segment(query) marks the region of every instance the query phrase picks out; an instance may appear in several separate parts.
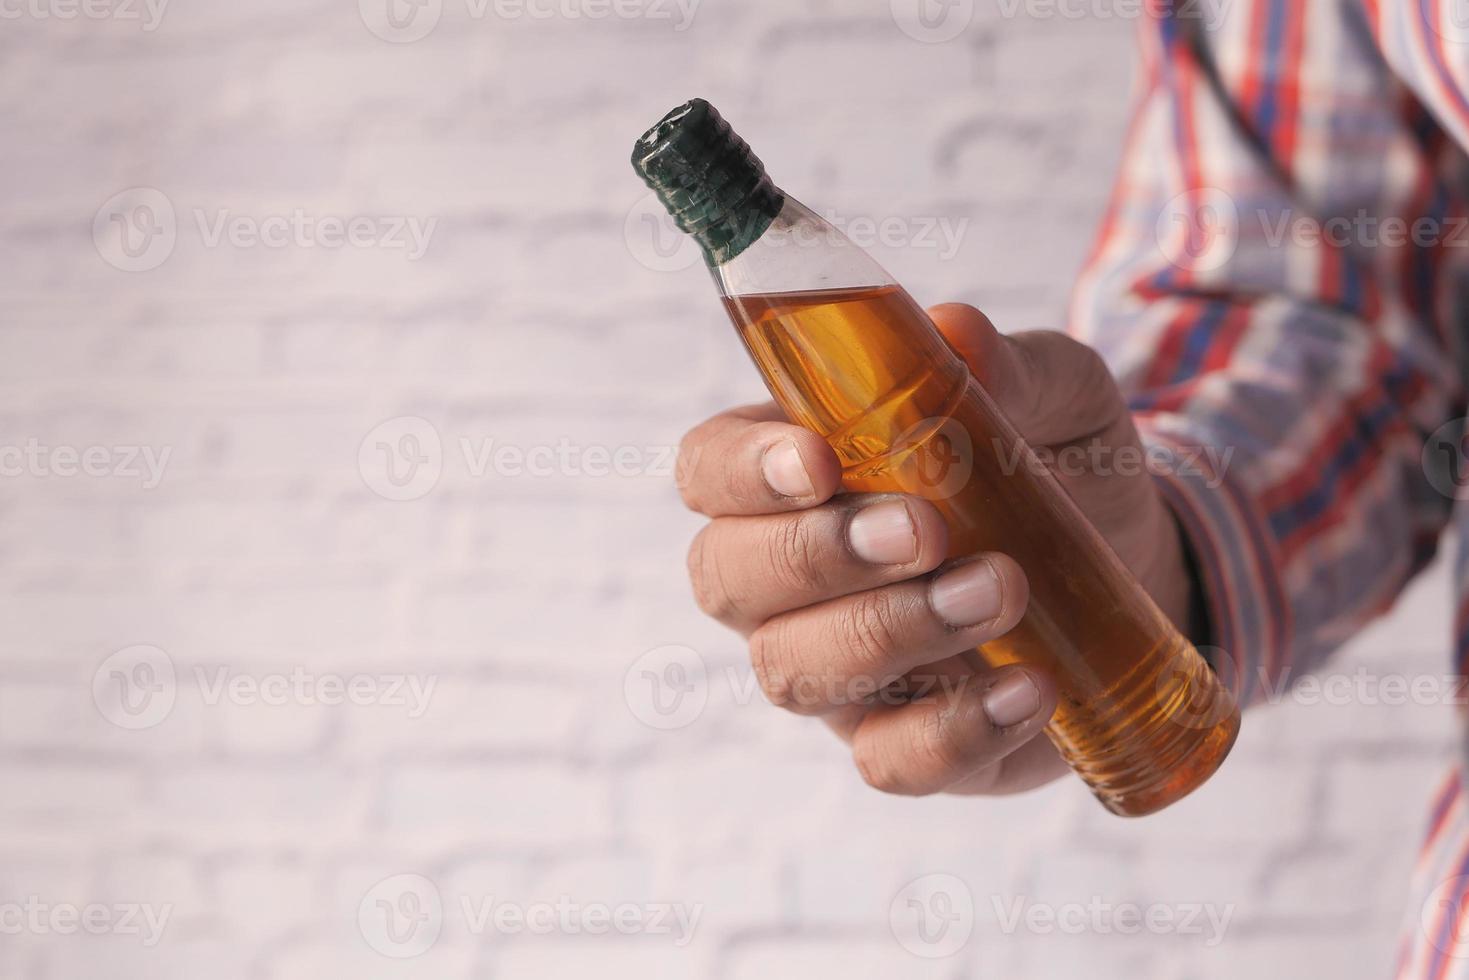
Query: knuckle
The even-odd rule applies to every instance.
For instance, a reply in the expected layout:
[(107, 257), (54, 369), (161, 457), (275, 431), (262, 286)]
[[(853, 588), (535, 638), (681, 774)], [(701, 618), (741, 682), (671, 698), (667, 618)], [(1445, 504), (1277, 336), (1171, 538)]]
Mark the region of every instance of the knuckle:
[(901, 785), (896, 773), (896, 769), (887, 762), (872, 741), (858, 741), (853, 748), (853, 761), (864, 783), (873, 789), (886, 794), (898, 794), (901, 790)]
[(839, 617), (837, 624), (841, 647), (844, 653), (859, 666), (870, 669), (878, 668), (890, 662), (892, 652), (898, 647), (901, 636), (901, 613), (892, 596), (884, 589), (856, 595)]
[[(1095, 348), (1065, 333), (1050, 330), (1029, 332), (1015, 337), (1016, 349), (1024, 366), (1022, 373), (1029, 381), (1028, 391), (1023, 397), (1024, 408), (1017, 414), (1029, 423), (1022, 427), (1027, 437), (1048, 444), (1072, 438), (1081, 423), (1099, 431), (1122, 411), (1124, 401), (1107, 363)], [(1064, 398), (1057, 395), (1062, 391), (1067, 393)]]
[(1023, 419), (1035, 419), (1043, 415), (1049, 385), (1045, 383), (1043, 348), (1055, 333), (1051, 331), (1032, 331), (1026, 333), (1010, 336), (1007, 340), (1019, 363), (1018, 375), (1024, 382), (1022, 392), (1016, 396), (1018, 415)]
[(717, 556), (717, 550), (711, 545), (712, 525), (708, 525), (697, 534), (690, 546), (687, 560), (688, 574), (697, 606), (706, 615), (720, 622), (727, 622), (737, 618), (740, 612), (739, 604), (726, 585)]
[(914, 726), (914, 751), (940, 772), (948, 773), (971, 768), (982, 757), (983, 745), (964, 724), (957, 723), (964, 717), (963, 713), (946, 710), (926, 711), (920, 723)]
[(679, 445), (675, 467), (675, 484), (686, 507), (700, 513), (704, 509), (705, 499), (700, 487), (699, 478), (699, 467), (702, 440), (699, 429), (695, 429), (685, 435)]
[(1066, 334), (1061, 334), (1063, 346), (1070, 351), (1084, 377), (1089, 378), (1110, 378), (1110, 371), (1100, 352), (1094, 347)]
[(740, 457), (736, 453), (723, 462), (720, 467), (720, 495), (740, 510), (755, 510), (763, 503), (762, 495), (752, 489), (758, 485), (763, 485), (763, 481), (757, 474), (753, 479), (732, 462)]
[(781, 522), (772, 533), (769, 542), (771, 576), (783, 590), (801, 593), (824, 591), (828, 587), (831, 577), (825, 561), (827, 549), (823, 547), (817, 522), (808, 519), (803, 515)]
[(1115, 401), (1120, 404), (1121, 398), (1109, 366), (1099, 351), (1091, 346), (1065, 334), (1058, 334), (1058, 344), (1074, 366), (1076, 388), (1089, 395), (1098, 402), (1110, 405)]
[(749, 646), (750, 660), (753, 672), (763, 694), (772, 705), (783, 708), (791, 707), (795, 703), (793, 682), (783, 663), (783, 659), (780, 653), (783, 643), (780, 627), (773, 622), (758, 629), (750, 635)]

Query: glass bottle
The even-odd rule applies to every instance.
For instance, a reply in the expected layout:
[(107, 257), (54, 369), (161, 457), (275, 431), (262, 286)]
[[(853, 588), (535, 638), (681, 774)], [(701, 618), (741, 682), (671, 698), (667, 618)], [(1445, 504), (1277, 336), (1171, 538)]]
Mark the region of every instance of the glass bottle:
[(1200, 786), (1220, 766), (1237, 736), (1241, 717), (1233, 698), (1193, 646), (1174, 627), (978, 383), (917, 303), (867, 255), (821, 217), (777, 189), (747, 146), (705, 100), (695, 100), (672, 111), (638, 141), (632, 162), (681, 226), (699, 242), (729, 315), (774, 398), (791, 420), (824, 436), (842, 461), (845, 491), (914, 493), (933, 502), (949, 524), (951, 558), (987, 551), (1006, 553), (1021, 565), (1031, 586), (1029, 610), (1013, 632), (980, 648), (979, 655), (992, 667), (1021, 662), (1053, 676), (1061, 697), (1047, 733), (1067, 762), (1114, 814), (1133, 816), (1156, 812)]

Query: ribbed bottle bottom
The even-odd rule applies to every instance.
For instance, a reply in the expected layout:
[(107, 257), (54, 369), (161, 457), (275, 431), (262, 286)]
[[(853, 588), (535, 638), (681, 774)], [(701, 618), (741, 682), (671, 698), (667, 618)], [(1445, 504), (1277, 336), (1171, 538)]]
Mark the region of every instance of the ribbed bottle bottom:
[(1062, 702), (1047, 733), (1062, 755), (1110, 811), (1124, 817), (1152, 814), (1181, 799), (1208, 779), (1225, 760), (1240, 730), (1240, 714), (1232, 695), (1195, 650), (1180, 638), (1180, 645), (1147, 658), (1104, 695), (1084, 704)]

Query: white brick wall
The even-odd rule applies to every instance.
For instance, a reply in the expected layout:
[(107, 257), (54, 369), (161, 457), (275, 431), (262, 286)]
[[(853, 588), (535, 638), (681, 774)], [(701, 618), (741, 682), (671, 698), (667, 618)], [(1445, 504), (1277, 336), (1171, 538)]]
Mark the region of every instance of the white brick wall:
[[(0, 485), (0, 909), (136, 905), (169, 918), (157, 944), (112, 922), (94, 936), (0, 918), (0, 975), (31, 978), (558, 977), (1282, 977), (1384, 977), (1426, 799), (1447, 758), (1452, 722), (1448, 708), (1280, 705), (1252, 715), (1233, 761), (1208, 788), (1164, 815), (1134, 824), (1106, 816), (1073, 780), (1026, 798), (995, 801), (891, 800), (867, 791), (827, 733), (753, 699), (739, 643), (693, 610), (681, 569), (695, 520), (681, 512), (661, 457), (691, 422), (760, 391), (699, 270), (655, 252), (634, 212), (644, 197), (626, 161), (633, 138), (669, 105), (703, 93), (738, 123), (786, 188), (847, 218), (943, 218), (961, 233), (954, 249), (877, 246), (881, 258), (922, 300), (972, 300), (1009, 329), (1056, 325), (1111, 179), (1132, 65), (1127, 22), (1002, 15), (985, 3), (957, 40), (925, 45), (900, 31), (888, 0), (706, 0), (683, 31), (671, 20), (477, 17), (472, 0), (429, 0), (443, 18), (415, 44), (379, 40), (351, 0), (174, 0), (154, 31), (124, 17), (62, 19), (68, 0), (30, 0), (0, 24), (0, 446), (141, 447), (171, 453), (161, 485), (144, 490), (141, 476), (64, 476), (55, 458)], [(390, 249), (207, 245), (221, 216), (257, 222), (299, 210), (315, 218), (392, 217), (437, 222), (421, 259)], [(1225, 937), (1001, 929), (1011, 901), (1055, 910), (1093, 901), (1231, 910)], [(1446, 585), (1439, 571), (1339, 661), (1340, 668), (1438, 674), (1446, 663)], [(938, 873), (973, 900), (972, 936), (947, 959), (916, 957), (900, 940), (908, 883)], [(104, 201), (138, 186), (159, 190), (176, 213), (177, 243), (156, 269), (125, 273), (115, 226), (90, 231)], [(425, 418), (441, 440), (438, 484), (412, 501), (385, 501), (378, 441), (409, 450), (401, 422), (364, 441), (384, 419)], [(704, 707), (672, 732), (652, 727), (640, 671), (665, 668), (678, 646)], [(574, 929), (474, 928), (483, 903), (553, 909), (574, 902)], [(514, 460), (476, 471), (477, 452), (569, 447), (550, 475), (517, 474)], [(428, 881), (416, 907), (439, 938), (411, 959), (427, 932), (384, 934), (383, 906), (413, 914), (404, 883)], [(125, 711), (113, 672), (174, 694), (166, 717)], [(691, 942), (646, 926), (659, 902), (700, 913)], [(285, 694), (278, 705), (210, 691), (218, 669)], [(141, 643), (165, 651), (164, 673), (146, 674), (108, 656)], [(422, 713), (388, 695), (405, 674), (436, 685)], [(623, 447), (634, 475), (595, 476), (595, 451)], [(598, 937), (581, 928), (620, 908), (642, 926)], [(328, 704), (356, 685), (367, 703)]]

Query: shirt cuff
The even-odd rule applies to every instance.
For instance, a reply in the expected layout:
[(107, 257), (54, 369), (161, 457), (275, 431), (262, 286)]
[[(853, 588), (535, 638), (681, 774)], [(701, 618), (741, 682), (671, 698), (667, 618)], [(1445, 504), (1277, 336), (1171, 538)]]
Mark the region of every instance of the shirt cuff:
[(1138, 416), (1136, 422), (1156, 482), (1177, 519), (1200, 574), (1212, 635), (1202, 640), (1210, 648), (1201, 650), (1242, 707), (1257, 699), (1268, 684), (1273, 691), (1286, 673), (1290, 610), (1282, 584), (1267, 523), (1246, 491), (1230, 478), (1228, 462), (1218, 448), (1169, 430), (1161, 417)]

